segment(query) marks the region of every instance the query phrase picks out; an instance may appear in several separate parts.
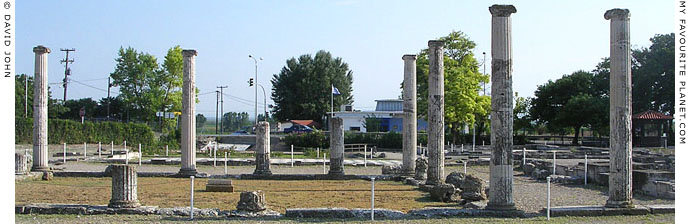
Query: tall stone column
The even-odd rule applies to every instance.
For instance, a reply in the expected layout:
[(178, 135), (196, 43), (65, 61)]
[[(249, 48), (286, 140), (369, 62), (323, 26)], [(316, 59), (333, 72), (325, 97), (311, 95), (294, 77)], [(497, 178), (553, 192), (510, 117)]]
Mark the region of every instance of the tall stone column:
[(48, 48), (41, 45), (32, 48), (35, 55), (34, 91), (33, 112), (33, 164), (32, 171), (51, 171), (48, 162), (48, 110), (48, 70), (48, 62), (47, 60), (48, 54), (52, 51)]
[(196, 163), (196, 134), (195, 101), (196, 97), (195, 78), (195, 58), (197, 55), (197, 50), (183, 50), (183, 87), (181, 125), (181, 168), (179, 172), (180, 176), (191, 176), (197, 174)]
[(604, 18), (610, 21), (610, 153), (609, 198), (606, 203), (606, 207), (632, 207), (632, 170), (631, 107), (631, 95), (632, 91), (631, 76), (630, 20), (630, 14), (628, 9), (613, 9), (606, 11)]
[(344, 126), (343, 119), (339, 117), (332, 117), (330, 120), (330, 125), (331, 129), (330, 136), (330, 166), (329, 175), (344, 175)]
[(402, 168), (405, 175), (414, 175), (415, 171), (416, 150), (417, 142), (417, 125), (416, 84), (416, 55), (404, 55), (402, 58), (404, 62), (403, 100), (403, 160), (403, 164)]
[(492, 15), (491, 53), (492, 55), (491, 98), (491, 151), (492, 153), (490, 161), (490, 186), (489, 201), (487, 205), (487, 209), (510, 210), (515, 209), (513, 198), (513, 169), (512, 165), (513, 127), (513, 102), (512, 79), (512, 41), (511, 20), (510, 15), (516, 12), (515, 6), (510, 5), (493, 5), (488, 9)]
[(271, 175), (272, 173), (270, 169), (270, 129), (269, 122), (263, 121), (257, 123), (256, 128), (256, 146), (255, 144), (256, 167), (254, 173), (256, 175)]
[(109, 165), (108, 169), (112, 177), (112, 190), (111, 199), (107, 207), (116, 208), (132, 208), (139, 207), (140, 204), (137, 198), (137, 178), (136, 167), (133, 165), (116, 164), (114, 165)]
[(442, 184), (442, 178), (444, 178), (444, 75), (443, 60), (444, 56), (443, 51), (443, 41), (435, 40), (428, 41), (429, 53), (429, 66), (428, 87), (429, 91), (428, 108), (428, 116), (429, 120), (428, 125), (429, 129), (428, 134), (428, 165), (426, 185), (435, 185)]

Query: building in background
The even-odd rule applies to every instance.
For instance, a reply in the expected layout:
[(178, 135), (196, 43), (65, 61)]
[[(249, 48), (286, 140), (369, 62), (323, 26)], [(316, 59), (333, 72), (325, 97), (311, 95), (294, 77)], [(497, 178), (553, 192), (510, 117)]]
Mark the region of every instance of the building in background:
[[(375, 111), (365, 111), (355, 110), (352, 105), (342, 105), (339, 111), (333, 113), (333, 116), (343, 118), (344, 127), (346, 131), (373, 132), (402, 132), (403, 116), (403, 100), (395, 99), (385, 99), (383, 100), (376, 100), (376, 107)], [(426, 131), (427, 127), (427, 122), (419, 118), (417, 124), (418, 131)]]

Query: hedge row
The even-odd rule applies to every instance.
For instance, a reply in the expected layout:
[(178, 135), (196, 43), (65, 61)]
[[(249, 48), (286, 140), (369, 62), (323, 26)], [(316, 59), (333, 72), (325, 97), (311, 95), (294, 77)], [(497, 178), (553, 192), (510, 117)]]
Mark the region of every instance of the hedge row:
[[(153, 132), (147, 125), (134, 123), (108, 122), (86, 122), (82, 124), (79, 122), (70, 120), (48, 119), (48, 140), (49, 144), (60, 144), (64, 143), (71, 144), (77, 144), (85, 142), (91, 143), (100, 142), (108, 142), (112, 141), (116, 144), (120, 144), (125, 140), (133, 145), (138, 144), (152, 146), (157, 142)], [(28, 144), (32, 143), (33, 125), (33, 119), (29, 118), (15, 118), (15, 144), (23, 143)]]

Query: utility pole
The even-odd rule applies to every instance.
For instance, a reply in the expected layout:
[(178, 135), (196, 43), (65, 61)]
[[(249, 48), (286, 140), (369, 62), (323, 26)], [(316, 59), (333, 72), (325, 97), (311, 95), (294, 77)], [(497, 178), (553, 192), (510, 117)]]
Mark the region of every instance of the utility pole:
[(74, 59), (69, 59), (69, 52), (74, 51), (76, 50), (73, 48), (71, 49), (60, 49), (60, 51), (64, 51), (66, 54), (66, 55), (65, 59), (60, 61), (61, 63), (65, 63), (65, 77), (63, 80), (63, 86), (64, 90), (63, 99), (63, 104), (66, 100), (67, 94), (67, 87), (68, 79), (68, 75), (71, 75), (71, 72), (68, 66), (69, 64), (74, 62)]
[(223, 134), (223, 121), (222, 117), (224, 116), (223, 105), (223, 90), (224, 88), (228, 88), (228, 86), (218, 86), (216, 87), (220, 89), (220, 111), (221, 117), (220, 126), (221, 130), (220, 133)]
[(110, 92), (112, 85), (110, 75), (108, 78), (108, 83), (107, 100), (108, 98), (107, 107), (107, 113), (106, 117), (109, 122), (110, 118), (110, 107), (111, 101), (110, 96)]
[(217, 136), (218, 133), (218, 118), (219, 120), (218, 112), (219, 104), (220, 92), (216, 90), (215, 93), (216, 91), (217, 98), (216, 111), (215, 128), (216, 126), (215, 131)]
[(28, 116), (28, 75), (25, 74), (24, 77), (25, 75), (25, 118), (29, 117)]

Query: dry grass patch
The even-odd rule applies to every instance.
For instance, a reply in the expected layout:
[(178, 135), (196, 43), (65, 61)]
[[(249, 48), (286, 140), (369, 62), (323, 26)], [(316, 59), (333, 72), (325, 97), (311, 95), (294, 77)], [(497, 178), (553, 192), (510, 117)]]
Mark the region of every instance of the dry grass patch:
[[(234, 210), (239, 199), (239, 192), (261, 190), (265, 192), (267, 201), (272, 209), (284, 213), (286, 208), (315, 207), (329, 207), (366, 208), (370, 207), (370, 191), (371, 185), (370, 181), (358, 180), (332, 181), (328, 180), (302, 181), (248, 180), (233, 180), (236, 193), (210, 192), (205, 192), (206, 179), (195, 179), (195, 207), (204, 208), (219, 208), (225, 210)], [(91, 178), (57, 177), (52, 181), (22, 181), (15, 184), (15, 192), (16, 204), (41, 203), (63, 203), (101, 205), (108, 204), (111, 194), (111, 178)], [(138, 178), (138, 197), (142, 204), (163, 207), (172, 207), (189, 206), (189, 196), (190, 186), (189, 179), (163, 178)], [(450, 206), (455, 205), (431, 201), (428, 194), (414, 189), (414, 187), (391, 181), (377, 181), (376, 186), (376, 207), (406, 211), (417, 208), (429, 207)]]

